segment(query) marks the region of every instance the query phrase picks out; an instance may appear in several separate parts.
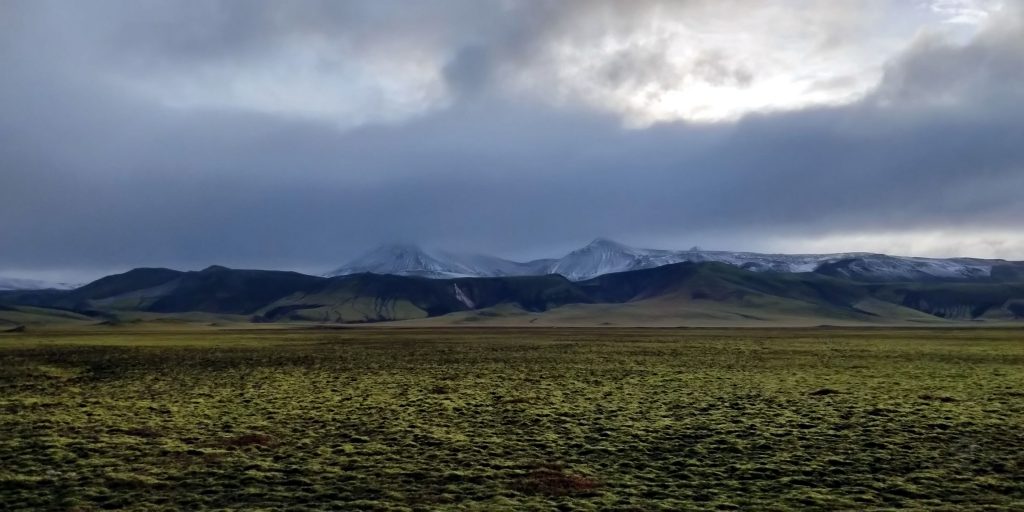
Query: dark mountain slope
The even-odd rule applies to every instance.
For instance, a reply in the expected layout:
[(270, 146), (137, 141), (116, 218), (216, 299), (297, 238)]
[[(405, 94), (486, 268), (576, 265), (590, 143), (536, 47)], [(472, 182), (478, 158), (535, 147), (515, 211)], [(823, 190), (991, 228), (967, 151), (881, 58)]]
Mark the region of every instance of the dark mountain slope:
[(912, 283), (908, 284), (879, 286), (871, 292), (876, 297), (887, 302), (898, 304), (942, 318), (955, 319), (974, 319), (993, 314), (1015, 317), (1022, 317), (1021, 305), (1024, 301), (1024, 283)]
[(551, 308), (574, 303), (587, 303), (595, 301), (581, 287), (560, 275), (546, 275), (544, 276), (525, 276), (502, 278), (465, 278), (453, 280), (451, 285), (454, 292), (458, 288), (457, 294), (462, 298), (461, 302), (470, 309), (475, 309), (510, 303), (518, 306), (527, 311), (544, 311)]
[(25, 292), (7, 297), (13, 303), (86, 312), (127, 310), (172, 313), (195, 311), (218, 313), (247, 314), (278, 298), (297, 291), (311, 289), (326, 280), (293, 272), (250, 270), (235, 270), (214, 266), (198, 272), (182, 272), (166, 269), (136, 269), (125, 273), (105, 277), (77, 289), (64, 292)]
[(1024, 282), (1024, 262), (1008, 262), (993, 266), (991, 273), (991, 280), (997, 282)]
[(465, 278), (446, 280), (375, 274), (358, 274), (330, 279), (324, 286), (307, 293), (297, 293), (283, 298), (263, 308), (260, 320), (275, 321), (284, 319), (328, 321), (380, 321), (437, 316), (453, 312), (490, 307), (501, 304), (512, 304), (530, 311), (540, 311), (566, 304), (591, 301), (573, 283), (560, 276), (532, 276), (501, 278)]
[(9, 308), (15, 305), (47, 307), (66, 297), (69, 292), (65, 290), (50, 290), (10, 290), (0, 291), (0, 305)]
[(867, 290), (857, 284), (814, 274), (790, 274), (746, 271), (737, 267), (721, 263), (695, 263), (685, 262), (648, 269), (604, 275), (578, 284), (595, 300), (601, 302), (623, 302), (648, 299), (666, 295), (684, 296), (689, 298), (721, 301), (738, 300), (753, 294), (766, 295), (843, 307), (849, 307), (868, 296)]
[(108, 276), (70, 291), (67, 295), (68, 300), (86, 301), (90, 300), (103, 299), (122, 294), (158, 286), (179, 278), (187, 273), (164, 268), (137, 268), (124, 273)]
[(322, 280), (316, 287), (308, 290), (299, 290), (271, 302), (256, 312), (258, 321), (305, 320), (335, 322), (364, 322), (394, 320), (442, 315), (458, 309), (461, 305), (452, 292), (446, 290), (447, 281), (413, 277), (364, 273)]
[(169, 283), (186, 274), (182, 272), (163, 268), (139, 268), (124, 273), (107, 276), (78, 288), (64, 291), (52, 290), (43, 290), (0, 293), (0, 300), (23, 305), (47, 307), (71, 310), (93, 310), (92, 302), (126, 294), (132, 294)]
[(301, 291), (311, 291), (323, 285), (324, 279), (292, 272), (250, 270), (236, 270), (215, 266), (199, 272), (190, 272), (180, 277), (173, 289), (153, 302), (146, 310), (154, 312), (174, 312), (197, 311), (213, 313), (250, 314), (263, 307), (268, 303), (287, 295)]
[(139, 269), (105, 278), (72, 291), (0, 292), (0, 303), (62, 309), (81, 313), (111, 315), (133, 311), (164, 313), (196, 312), (250, 316), (257, 321), (370, 322), (434, 317), (451, 313), (502, 307), (528, 313), (539, 313), (574, 304), (587, 311), (587, 305), (628, 305), (632, 315), (638, 315), (645, 307), (650, 314), (685, 319), (685, 311), (746, 318), (815, 318), (857, 321), (907, 321), (925, 313), (935, 319), (988, 319), (1011, 320), (1024, 316), (1024, 283), (980, 283), (946, 282), (889, 284), (861, 282), (814, 273), (753, 272), (727, 264), (714, 262), (684, 263), (604, 275), (576, 283), (559, 275), (442, 279), (371, 274), (356, 274), (328, 279), (291, 272), (228, 269), (214, 266), (199, 272), (181, 272), (165, 269)]

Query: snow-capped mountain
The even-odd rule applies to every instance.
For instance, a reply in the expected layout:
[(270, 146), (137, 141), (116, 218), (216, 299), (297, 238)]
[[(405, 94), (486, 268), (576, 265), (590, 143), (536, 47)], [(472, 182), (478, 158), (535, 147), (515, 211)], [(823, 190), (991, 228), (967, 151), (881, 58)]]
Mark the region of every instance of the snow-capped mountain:
[(53, 283), (45, 281), (33, 279), (12, 278), (0, 277), (0, 291), (25, 290), (32, 290), (55, 289), (66, 290), (75, 288), (75, 285), (64, 283)]
[(369, 272), (379, 274), (409, 275), (436, 278), (459, 277), (472, 275), (471, 270), (463, 267), (456, 262), (443, 260), (427, 253), (415, 245), (405, 244), (392, 244), (381, 246), (351, 261), (345, 265), (333, 271), (326, 274), (326, 276), (334, 276)]
[(697, 249), (681, 251), (636, 248), (599, 237), (583, 248), (573, 251), (559, 260), (551, 267), (550, 272), (561, 274), (572, 280), (584, 280), (604, 274), (649, 268), (686, 261), (695, 262), (722, 262), (753, 271), (796, 272), (808, 272), (816, 270), (825, 261), (836, 261), (863, 256), (863, 254), (801, 255), (766, 254), (722, 251), (708, 251)]
[(685, 261), (678, 253), (673, 251), (635, 248), (604, 238), (598, 238), (582, 248), (573, 251), (558, 260), (548, 269), (548, 273), (560, 274), (571, 280), (578, 281), (609, 273), (655, 267)]
[(649, 268), (686, 261), (697, 262), (721, 262), (757, 272), (780, 272), (787, 273), (810, 272), (868, 281), (911, 281), (935, 279), (950, 280), (982, 279), (990, 276), (993, 266), (1009, 263), (999, 260), (985, 260), (966, 258), (941, 259), (893, 256), (870, 253), (802, 254), (764, 254), (760, 253), (698, 250), (674, 251), (635, 248), (605, 239), (598, 238), (583, 248), (572, 252), (552, 267), (551, 272), (561, 274), (572, 280), (583, 280), (607, 273)]
[(486, 255), (468, 255), (437, 251), (429, 252), (417, 246), (409, 244), (388, 244), (379, 247), (326, 274), (329, 277), (367, 272), (371, 273), (440, 278), (467, 277), (492, 277), (545, 274), (553, 260), (538, 260), (531, 262), (521, 263)]
[(1000, 265), (1007, 266), (1021, 266), (1013, 263), (996, 260), (985, 260), (966, 258), (941, 259), (891, 256), (879, 254), (868, 254), (851, 258), (826, 258), (813, 271), (838, 277), (876, 281), (927, 280), (931, 279), (946, 280), (962, 280), (983, 279), (991, 276), (993, 267)]
[(721, 262), (757, 272), (813, 272), (856, 280), (888, 282), (900, 281), (985, 279), (991, 276), (994, 267), (1014, 267), (1024, 272), (1024, 263), (966, 258), (943, 259), (895, 256), (869, 253), (805, 254), (770, 254), (693, 249), (681, 251), (636, 248), (604, 238), (599, 238), (559, 259), (545, 259), (522, 263), (485, 255), (464, 255), (442, 252), (429, 252), (412, 245), (388, 245), (380, 247), (325, 275), (335, 276), (366, 272), (382, 274), (412, 275), (435, 278), (560, 274), (573, 281), (586, 280), (603, 274), (650, 268), (681, 262)]

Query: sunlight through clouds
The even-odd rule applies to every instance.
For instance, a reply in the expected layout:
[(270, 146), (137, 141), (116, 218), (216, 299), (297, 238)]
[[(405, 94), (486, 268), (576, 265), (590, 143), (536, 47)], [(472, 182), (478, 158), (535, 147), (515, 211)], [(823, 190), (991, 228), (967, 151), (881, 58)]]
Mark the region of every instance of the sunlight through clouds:
[[(131, 92), (175, 108), (239, 110), (323, 120), (347, 129), (365, 124), (398, 122), (448, 107), (467, 91), (447, 74), (467, 63), (457, 61), (465, 55), (476, 56), (468, 62), (487, 94), (531, 97), (557, 105), (574, 104), (618, 114), (626, 125), (635, 128), (670, 121), (709, 122), (735, 121), (748, 114), (847, 104), (866, 96), (879, 82), (884, 66), (924, 31), (940, 32), (943, 25), (956, 23), (955, 35), (970, 38), (1001, 5), (994, 1), (941, 0), (922, 5), (866, 0), (809, 0), (774, 2), (719, 1), (661, 2), (646, 0), (635, 2), (501, 3), (494, 17), (471, 24), (461, 22), (456, 12), (431, 13), (453, 23), (439, 27), (417, 26), (415, 18), (384, 22), (372, 15), (359, 32), (347, 29), (352, 12), (331, 10), (322, 20), (313, 20), (296, 4), (268, 4), (266, 13), (241, 30), (213, 19), (191, 18), (197, 35), (147, 43), (189, 49), (221, 30), (233, 46), (208, 56), (194, 51), (174, 61), (152, 63), (134, 56), (132, 46), (116, 49), (143, 66), (107, 70), (111, 80)], [(265, 26), (268, 40), (256, 45), (249, 40)]]

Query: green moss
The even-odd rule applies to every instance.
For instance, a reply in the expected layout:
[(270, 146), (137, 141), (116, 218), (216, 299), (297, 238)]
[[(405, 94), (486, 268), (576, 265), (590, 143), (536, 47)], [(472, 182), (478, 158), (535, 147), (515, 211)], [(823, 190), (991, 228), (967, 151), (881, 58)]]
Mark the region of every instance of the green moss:
[(2, 338), (0, 357), (0, 509), (250, 509), (451, 510), (907, 509), (1018, 508), (1024, 505), (1024, 437), (1024, 344), (1021, 330), (821, 330), (347, 329), (343, 330), (211, 331), (24, 334)]

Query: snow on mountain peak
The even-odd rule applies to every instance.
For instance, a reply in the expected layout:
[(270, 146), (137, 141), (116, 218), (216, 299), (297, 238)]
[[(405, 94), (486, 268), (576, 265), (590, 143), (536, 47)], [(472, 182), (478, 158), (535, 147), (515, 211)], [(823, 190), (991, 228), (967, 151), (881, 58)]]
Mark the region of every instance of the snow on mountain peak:
[(381, 246), (327, 275), (335, 276), (366, 272), (439, 278), (454, 277), (485, 277), (527, 275), (560, 274), (571, 280), (578, 281), (609, 273), (642, 269), (683, 262), (720, 262), (759, 272), (814, 272), (841, 277), (880, 281), (909, 281), (935, 279), (982, 279), (989, 276), (996, 261), (958, 258), (939, 259), (904, 257), (864, 253), (850, 253), (806, 255), (769, 254), (703, 250), (697, 247), (683, 251), (635, 248), (607, 238), (600, 237), (560, 258), (520, 263), (486, 255), (465, 255), (443, 252), (429, 252), (410, 244), (392, 244)]
[(633, 248), (605, 237), (597, 237), (584, 247), (583, 249), (592, 248), (601, 248), (614, 249), (629, 250)]
[(462, 254), (439, 251), (429, 251), (412, 244), (387, 244), (378, 247), (325, 275), (331, 277), (368, 272), (372, 273), (441, 278), (466, 277), (487, 277), (542, 274), (546, 273), (547, 260), (521, 263), (491, 256), (471, 254)]
[(549, 269), (549, 273), (560, 274), (571, 280), (580, 280), (602, 274), (638, 268), (639, 251), (623, 244), (604, 238), (597, 238), (582, 248), (573, 251), (564, 257), (556, 261)]
[(457, 277), (471, 274), (458, 264), (435, 257), (416, 245), (407, 243), (393, 243), (380, 246), (356, 258), (345, 265), (327, 274), (329, 276), (334, 276), (369, 272), (380, 274), (411, 275), (430, 277)]

